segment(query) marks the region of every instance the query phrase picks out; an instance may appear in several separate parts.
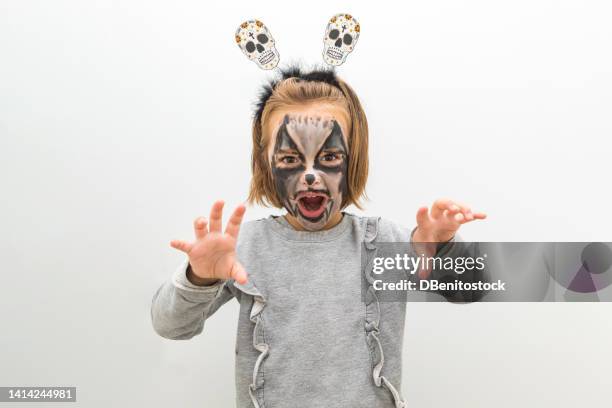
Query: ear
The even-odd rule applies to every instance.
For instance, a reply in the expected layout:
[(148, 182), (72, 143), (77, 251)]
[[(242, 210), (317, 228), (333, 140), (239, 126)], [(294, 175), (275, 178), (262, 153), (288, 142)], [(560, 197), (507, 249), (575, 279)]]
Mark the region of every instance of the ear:
[(280, 60), (280, 56), (276, 46), (275, 41), (270, 31), (264, 23), (258, 20), (248, 20), (240, 24), (235, 33), (235, 41), (243, 53), (260, 68), (266, 70), (274, 69), (278, 64)]

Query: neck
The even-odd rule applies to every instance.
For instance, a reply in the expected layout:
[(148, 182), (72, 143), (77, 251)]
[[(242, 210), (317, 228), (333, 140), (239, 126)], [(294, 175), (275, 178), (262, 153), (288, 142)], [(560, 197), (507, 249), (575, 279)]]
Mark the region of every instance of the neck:
[[(339, 224), (343, 217), (342, 212), (338, 211), (331, 217), (327, 223), (321, 230), (326, 230), (332, 228), (338, 224)], [(290, 214), (286, 214), (285, 217), (287, 221), (295, 230), (300, 231), (307, 231), (298, 221), (295, 217)]]

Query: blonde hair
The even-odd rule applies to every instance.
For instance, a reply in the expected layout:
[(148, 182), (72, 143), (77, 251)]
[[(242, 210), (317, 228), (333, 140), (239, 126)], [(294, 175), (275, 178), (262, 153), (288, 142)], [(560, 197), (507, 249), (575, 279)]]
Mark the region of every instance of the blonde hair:
[(368, 127), (366, 115), (357, 96), (350, 86), (340, 79), (331, 71), (314, 71), (308, 74), (303, 74), (295, 69), (283, 73), (284, 78), (265, 87), (260, 99), (252, 125), (252, 174), (248, 202), (280, 208), (284, 206), (277, 194), (270, 167), (267, 150), (271, 137), (266, 137), (264, 129), (272, 112), (281, 107), (300, 105), (316, 102), (327, 102), (339, 104), (348, 113), (349, 123), (347, 139), (348, 147), (347, 196), (343, 198), (342, 209), (352, 204), (361, 209), (361, 200), (366, 198), (365, 189), (368, 173)]

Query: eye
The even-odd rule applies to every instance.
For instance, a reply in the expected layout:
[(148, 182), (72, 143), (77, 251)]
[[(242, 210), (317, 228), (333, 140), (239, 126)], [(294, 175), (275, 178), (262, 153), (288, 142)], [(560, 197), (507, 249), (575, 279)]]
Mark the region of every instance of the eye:
[(287, 155), (280, 158), (280, 162), (284, 164), (289, 164), (289, 165), (298, 163), (299, 162), (299, 158), (296, 156)]
[(329, 32), (329, 38), (333, 40), (335, 40), (339, 35), (339, 30), (335, 29), (334, 29)]
[(328, 164), (335, 161), (342, 159), (342, 153), (328, 152), (323, 154), (320, 157), (320, 161), (325, 162)]
[(264, 34), (261, 34), (257, 35), (257, 40), (262, 44), (264, 44), (268, 42), (268, 37)]
[(343, 38), (343, 42), (347, 45), (350, 45), (352, 43), (353, 39), (351, 35), (347, 34), (345, 34)]
[(249, 41), (245, 46), (246, 50), (250, 53), (254, 52), (255, 50), (255, 44), (251, 41)]

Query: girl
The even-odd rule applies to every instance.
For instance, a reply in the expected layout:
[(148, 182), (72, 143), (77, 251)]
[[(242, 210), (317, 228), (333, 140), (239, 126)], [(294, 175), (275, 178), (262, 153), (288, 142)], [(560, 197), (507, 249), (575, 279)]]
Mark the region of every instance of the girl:
[(368, 128), (365, 114), (354, 91), (332, 71), (318, 70), (307, 73), (295, 68), (284, 71), (279, 79), (264, 87), (253, 120), (252, 180), (248, 202), (284, 207), (288, 213), (281, 217), (270, 217), (242, 224), (245, 206), (238, 206), (222, 231), (222, 200), (213, 204), (209, 219), (199, 217), (194, 221), (195, 241), (172, 241), (170, 245), (188, 255), (170, 280), (161, 286), (154, 296), (151, 310), (153, 326), (161, 336), (172, 339), (188, 339), (202, 332), (205, 320), (232, 297), (241, 303), (236, 344), (236, 402), (238, 407), (312, 407), (404, 407), (406, 403), (400, 394), (402, 341), (406, 303), (382, 303), (364, 278), (361, 260), (362, 245), (370, 252), (380, 242), (444, 242), (442, 251), (453, 251), (455, 235), (461, 224), (486, 217), (481, 213), (472, 213), (469, 207), (447, 200), (437, 200), (430, 209), (423, 207), (416, 212), (417, 226), (412, 232), (384, 219), (358, 216), (342, 211), (349, 205), (360, 205), (368, 173)]

